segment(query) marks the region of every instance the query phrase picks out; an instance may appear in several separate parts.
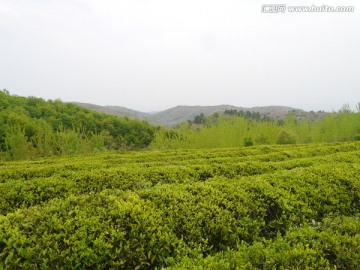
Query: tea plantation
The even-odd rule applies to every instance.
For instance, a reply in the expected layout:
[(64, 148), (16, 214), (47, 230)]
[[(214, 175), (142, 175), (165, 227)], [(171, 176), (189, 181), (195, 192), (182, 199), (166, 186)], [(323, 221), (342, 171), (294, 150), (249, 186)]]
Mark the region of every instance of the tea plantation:
[(261, 146), (244, 148), (150, 151), (123, 153), (104, 153), (70, 157), (58, 157), (28, 161), (0, 163), (0, 269), (222, 269), (360, 269), (360, 143), (333, 143), (323, 144)]

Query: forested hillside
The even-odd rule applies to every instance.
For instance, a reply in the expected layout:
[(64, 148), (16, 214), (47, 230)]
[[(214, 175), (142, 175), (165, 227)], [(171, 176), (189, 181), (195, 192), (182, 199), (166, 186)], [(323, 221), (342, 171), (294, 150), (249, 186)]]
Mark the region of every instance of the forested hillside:
[(182, 124), (179, 128), (171, 129), (162, 129), (158, 131), (152, 144), (153, 149), (199, 148), (239, 147), (257, 145), (288, 144), (311, 143), (353, 141), (360, 140), (360, 105), (358, 105), (356, 111), (351, 110), (348, 105), (344, 105), (338, 112), (328, 113), (321, 119), (310, 121), (304, 119), (300, 120), (295, 115), (290, 113), (286, 119), (277, 121), (255, 112), (245, 111), (228, 110), (223, 113), (216, 113), (209, 116), (202, 114), (195, 117), (194, 121), (189, 121)]
[(140, 149), (148, 146), (153, 138), (155, 128), (143, 121), (133, 120), (98, 113), (73, 104), (64, 103), (59, 100), (54, 101), (50, 100), (46, 101), (42, 99), (33, 97), (22, 97), (11, 95), (5, 90), (0, 90), (0, 159), (14, 160), (57, 155), (85, 153), (98, 151), (102, 151), (108, 149)]

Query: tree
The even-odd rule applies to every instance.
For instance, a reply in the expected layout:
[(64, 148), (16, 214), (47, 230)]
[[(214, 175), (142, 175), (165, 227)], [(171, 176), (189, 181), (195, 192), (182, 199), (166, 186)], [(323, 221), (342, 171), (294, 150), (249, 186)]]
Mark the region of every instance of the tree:
[(0, 119), (0, 152), (5, 151), (6, 151), (5, 143), (6, 137), (6, 126)]
[(53, 150), (54, 138), (52, 130), (52, 128), (46, 121), (42, 120), (41, 120), (37, 123), (37, 127), (36, 132), (32, 139), (34, 146), (36, 149), (38, 155), (43, 157), (46, 156), (52, 156), (53, 154)]
[(296, 143), (296, 139), (294, 135), (287, 131), (283, 131), (285, 130), (281, 131), (279, 135), (277, 140), (277, 144), (294, 144)]
[(5, 141), (6, 151), (10, 160), (14, 160), (27, 159), (31, 158), (33, 153), (33, 148), (31, 143), (27, 141), (27, 137), (25, 135), (25, 130), (20, 128), (20, 126), (11, 126), (7, 131)]
[(2, 90), (0, 90), (2, 92), (7, 95), (10, 95), (9, 91), (5, 88)]
[(339, 111), (339, 113), (350, 113), (352, 112), (349, 104), (344, 104)]
[(245, 137), (244, 140), (244, 146), (246, 147), (253, 146), (253, 139), (250, 137)]
[[(147, 122), (98, 113), (71, 103), (64, 103), (59, 100), (51, 101), (46, 101), (40, 98), (32, 97), (28, 98), (10, 95), (7, 90), (0, 90), (0, 153), (0, 158), (8, 157), (11, 159), (20, 159), (21, 155), (27, 158), (31, 156), (50, 156), (54, 154), (71, 154), (109, 149), (140, 149), (148, 146), (153, 141), (155, 128), (149, 125)], [(24, 144), (22, 148), (19, 144)], [(11, 130), (7, 129), (12, 126)]]
[(194, 123), (197, 124), (203, 124), (205, 120), (205, 117), (203, 113), (200, 113), (202, 114), (196, 116), (194, 119)]

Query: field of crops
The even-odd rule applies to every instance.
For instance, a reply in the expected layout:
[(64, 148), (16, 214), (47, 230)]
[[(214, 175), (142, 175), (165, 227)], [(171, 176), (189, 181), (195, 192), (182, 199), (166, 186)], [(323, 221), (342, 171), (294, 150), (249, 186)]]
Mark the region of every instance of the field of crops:
[(122, 153), (105, 153), (81, 156), (44, 159), (29, 161), (0, 163), (0, 269), (163, 269), (261, 269), (360, 269), (360, 143), (334, 143), (330, 144), (254, 147), (230, 149), (174, 150)]

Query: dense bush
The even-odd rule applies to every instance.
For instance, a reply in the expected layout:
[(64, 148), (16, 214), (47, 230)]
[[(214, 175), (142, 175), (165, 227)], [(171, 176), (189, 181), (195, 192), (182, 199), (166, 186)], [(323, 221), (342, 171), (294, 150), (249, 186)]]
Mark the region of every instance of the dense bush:
[(8, 92), (0, 90), (0, 158), (11, 160), (30, 159), (36, 157), (46, 157), (56, 155), (65, 155), (103, 151), (107, 149), (139, 149), (147, 147), (153, 140), (155, 128), (145, 122), (112, 116), (98, 113), (81, 107), (71, 103), (64, 103), (58, 100), (52, 101), (53, 100), (46, 101), (40, 98), (30, 97), (26, 98), (17, 96), (12, 96)]
[[(238, 246), (236, 251), (227, 251), (218, 253), (212, 256), (205, 257), (201, 256), (195, 258), (184, 258), (181, 263), (167, 269), (219, 269), (223, 270), (238, 269), (345, 269), (359, 269), (360, 265), (360, 237), (356, 234), (360, 228), (360, 218), (340, 217), (333, 221), (326, 218), (324, 225), (317, 223), (291, 230), (284, 236), (279, 235), (275, 238), (271, 240), (254, 243), (250, 245), (243, 243)], [(331, 224), (331, 223), (340, 221), (347, 225), (352, 224), (354, 228), (344, 229), (342, 224)], [(331, 226), (331, 229), (326, 227), (330, 221)]]
[(0, 245), (1, 249), (0, 260), (7, 269), (25, 268), (29, 269), (44, 268), (68, 269), (79, 268), (83, 269), (87, 268), (106, 269), (110, 268), (123, 269), (151, 269), (155, 266), (163, 266), (173, 261), (172, 256), (180, 256), (183, 252), (183, 245), (181, 240), (176, 238), (174, 234), (163, 220), (163, 216), (151, 204), (139, 199), (136, 194), (126, 193), (119, 197), (112, 195), (91, 195), (75, 197), (71, 196), (64, 200), (55, 200), (43, 207), (36, 207), (27, 209), (10, 214), (5, 218), (0, 216)]
[(286, 131), (281, 131), (280, 134), (279, 134), (276, 142), (278, 143), (276, 144), (294, 144), (296, 143), (296, 139), (294, 135)]
[(248, 147), (249, 146), (253, 146), (254, 143), (252, 138), (250, 137), (245, 137), (244, 140), (244, 146)]
[(311, 145), (282, 145), (224, 149), (181, 150), (116, 153), (101, 153), (69, 157), (56, 157), (32, 161), (0, 162), (0, 269), (160, 269), (164, 267), (179, 269), (359, 269), (360, 233), (360, 142)]

